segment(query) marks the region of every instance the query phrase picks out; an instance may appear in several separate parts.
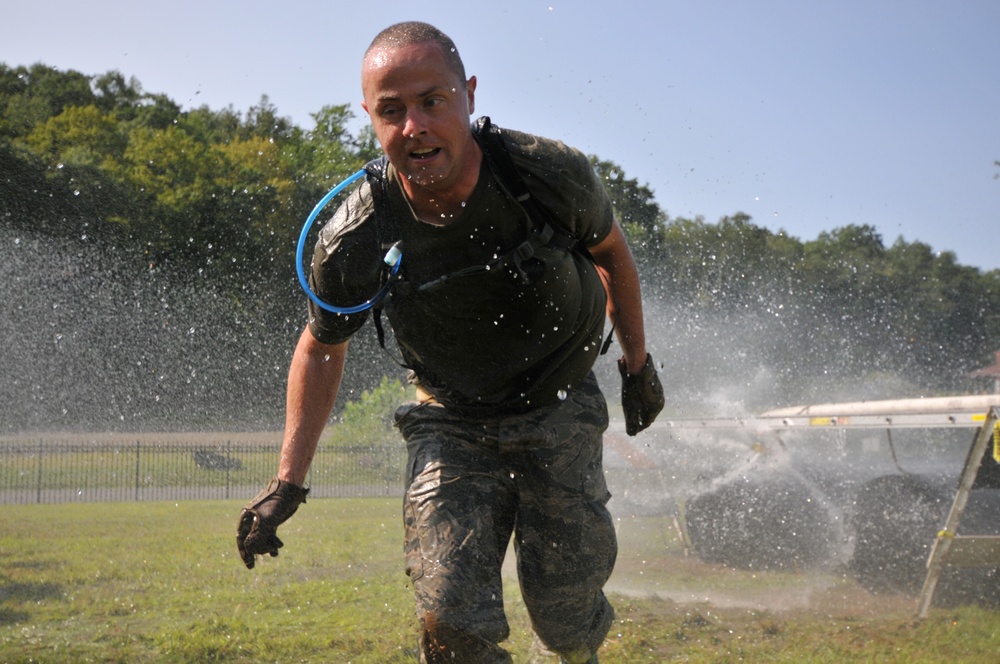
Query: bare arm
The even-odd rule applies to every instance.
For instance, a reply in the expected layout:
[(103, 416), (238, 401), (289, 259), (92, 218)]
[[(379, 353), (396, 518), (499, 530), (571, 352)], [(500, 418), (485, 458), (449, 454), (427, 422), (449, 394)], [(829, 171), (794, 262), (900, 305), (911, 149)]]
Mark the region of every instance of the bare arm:
[(319, 342), (307, 328), (301, 336), (294, 352), (288, 376), (286, 403), (286, 421), (278, 475), (279, 479), (299, 486), (303, 486), (320, 437), (334, 404), (340, 385), (346, 357), (348, 344), (327, 345)]
[(611, 233), (598, 244), (589, 248), (609, 293), (608, 312), (614, 322), (614, 327), (626, 361), (629, 373), (638, 373), (645, 364), (647, 354), (645, 337), (641, 294), (637, 269), (627, 241), (616, 219)]

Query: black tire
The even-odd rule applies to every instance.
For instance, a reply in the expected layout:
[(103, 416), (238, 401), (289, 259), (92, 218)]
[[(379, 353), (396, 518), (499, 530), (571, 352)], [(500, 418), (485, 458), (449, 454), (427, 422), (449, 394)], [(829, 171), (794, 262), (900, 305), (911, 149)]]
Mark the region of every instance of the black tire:
[(872, 592), (900, 592), (915, 594), (921, 590), (926, 573), (926, 562), (937, 533), (946, 518), (950, 503), (949, 497), (944, 487), (919, 476), (905, 475), (887, 475), (872, 480), (863, 486), (855, 500), (852, 522), (855, 539), (854, 553), (850, 567), (854, 576), (861, 585)]
[(831, 559), (835, 532), (833, 520), (825, 506), (802, 481), (794, 478), (781, 477), (774, 479), (749, 480), (744, 478), (693, 498), (687, 505), (687, 527), (693, 548), (701, 560), (741, 569), (770, 570), (798, 569), (814, 567)]

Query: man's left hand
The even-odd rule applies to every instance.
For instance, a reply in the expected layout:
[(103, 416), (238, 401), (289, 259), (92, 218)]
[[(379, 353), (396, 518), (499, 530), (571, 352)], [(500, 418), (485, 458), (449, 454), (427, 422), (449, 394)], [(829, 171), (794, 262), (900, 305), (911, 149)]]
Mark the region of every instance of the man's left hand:
[(622, 404), (626, 421), (626, 431), (629, 436), (634, 436), (651, 424), (662, 409), (665, 403), (663, 389), (659, 379), (651, 355), (647, 354), (645, 364), (637, 374), (629, 374), (624, 356), (618, 360), (618, 365), (622, 378)]

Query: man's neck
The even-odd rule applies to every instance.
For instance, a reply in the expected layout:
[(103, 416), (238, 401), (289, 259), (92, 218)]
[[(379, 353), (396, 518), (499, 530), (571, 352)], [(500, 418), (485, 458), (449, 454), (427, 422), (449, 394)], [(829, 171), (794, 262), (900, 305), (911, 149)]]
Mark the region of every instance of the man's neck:
[(435, 225), (448, 225), (460, 217), (472, 195), (478, 183), (482, 169), (483, 157), (480, 151), (475, 169), (467, 169), (466, 174), (456, 186), (440, 190), (414, 184), (396, 172), (402, 190), (416, 217), (422, 221)]

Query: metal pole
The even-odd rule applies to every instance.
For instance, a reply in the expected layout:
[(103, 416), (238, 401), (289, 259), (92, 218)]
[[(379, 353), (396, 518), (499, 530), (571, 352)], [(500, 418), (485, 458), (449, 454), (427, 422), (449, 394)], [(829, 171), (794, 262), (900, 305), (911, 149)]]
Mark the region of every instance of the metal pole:
[(140, 480), (140, 440), (136, 439), (136, 453), (135, 460), (136, 458), (135, 471), (135, 501), (139, 502)]
[(37, 474), (36, 493), (36, 502), (40, 504), (42, 502), (41, 498), (42, 492), (42, 465), (43, 443), (42, 439), (39, 439), (38, 452)]

